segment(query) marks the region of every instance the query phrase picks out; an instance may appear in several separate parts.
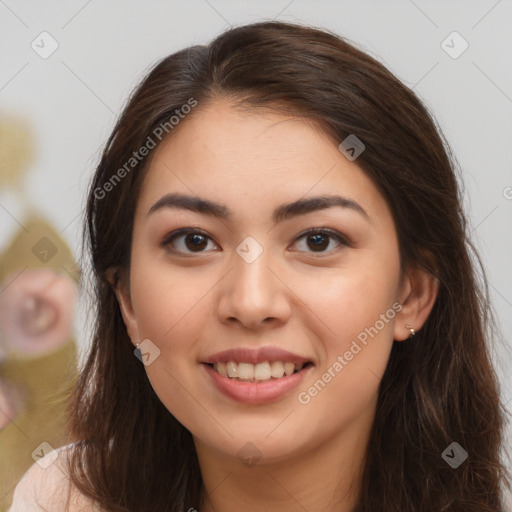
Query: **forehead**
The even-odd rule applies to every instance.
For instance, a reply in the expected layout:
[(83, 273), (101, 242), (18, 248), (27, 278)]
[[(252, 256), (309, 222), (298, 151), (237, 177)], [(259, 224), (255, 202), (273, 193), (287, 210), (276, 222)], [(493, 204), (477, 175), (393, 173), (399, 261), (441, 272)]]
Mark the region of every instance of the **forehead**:
[(224, 100), (212, 103), (203, 108), (198, 107), (158, 148), (155, 160), (165, 159), (162, 153), (173, 153), (181, 158), (187, 156), (192, 160), (196, 156), (203, 158), (208, 156), (216, 160), (222, 160), (225, 166), (229, 160), (245, 163), (240, 170), (253, 168), (263, 172), (267, 169), (255, 162), (250, 166), (250, 159), (257, 157), (264, 158), (263, 163), (273, 159), (280, 162), (280, 166), (285, 167), (286, 161), (294, 162), (309, 153), (309, 158), (313, 157), (312, 150), (323, 151), (328, 144), (334, 148), (335, 144), (320, 127), (319, 123), (303, 117), (282, 114), (261, 109), (242, 110), (235, 104)]
[(201, 105), (187, 118), (156, 148), (139, 199), (145, 208), (165, 193), (178, 190), (190, 194), (197, 194), (225, 202), (236, 201), (242, 197), (246, 205), (250, 204), (262, 206), (309, 195), (339, 193), (365, 204), (378, 215), (387, 207), (384, 200), (372, 182), (355, 162), (349, 161), (339, 150), (335, 141), (321, 129), (320, 124), (301, 117), (257, 110), (241, 111), (230, 102), (220, 101), (201, 109)]

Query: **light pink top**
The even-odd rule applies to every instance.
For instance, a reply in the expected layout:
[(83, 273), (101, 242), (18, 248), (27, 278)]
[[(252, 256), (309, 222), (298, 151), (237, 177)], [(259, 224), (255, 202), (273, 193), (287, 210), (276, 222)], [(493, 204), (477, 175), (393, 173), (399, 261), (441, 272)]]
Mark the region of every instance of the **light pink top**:
[(71, 444), (61, 447), (47, 454), (29, 468), (19, 481), (15, 489), (12, 503), (8, 512), (77, 512), (100, 511), (101, 509), (93, 504), (75, 489), (71, 492), (70, 505), (67, 509), (66, 504), (70, 482), (69, 476), (65, 469), (64, 463), (75, 442)]

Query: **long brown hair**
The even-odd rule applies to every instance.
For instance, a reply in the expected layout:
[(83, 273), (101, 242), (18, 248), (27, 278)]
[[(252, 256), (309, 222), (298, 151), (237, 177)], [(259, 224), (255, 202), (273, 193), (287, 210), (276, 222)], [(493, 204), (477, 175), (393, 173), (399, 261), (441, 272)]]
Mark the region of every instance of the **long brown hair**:
[[(128, 336), (108, 273), (114, 269), (116, 279), (128, 275), (134, 212), (138, 195), (150, 157), (125, 165), (165, 121), (171, 138), (170, 117), (193, 97), (197, 109), (223, 96), (249, 109), (267, 108), (316, 120), (337, 144), (353, 133), (366, 145), (357, 163), (379, 188), (392, 211), (398, 235), (402, 270), (413, 264), (438, 277), (439, 291), (431, 315), (411, 343), (395, 343), (380, 386), (377, 409), (365, 460), (357, 512), (502, 511), (501, 488), (508, 478), (500, 457), (505, 412), (501, 404), (489, 346), (492, 321), (485, 275), (469, 237), (458, 180), (458, 165), (433, 117), (415, 94), (377, 61), (343, 38), (324, 30), (277, 22), (263, 22), (227, 30), (207, 46), (193, 46), (166, 57), (155, 65), (131, 96), (106, 145), (89, 190), (84, 231), (85, 254), (89, 255), (96, 307), (91, 348), (70, 402), (70, 441), (77, 440), (69, 469), (74, 486), (108, 510), (138, 512), (183, 512), (201, 504), (202, 481), (192, 437), (157, 398)], [(454, 441), (470, 455), (461, 466), (453, 470), (440, 455)]]

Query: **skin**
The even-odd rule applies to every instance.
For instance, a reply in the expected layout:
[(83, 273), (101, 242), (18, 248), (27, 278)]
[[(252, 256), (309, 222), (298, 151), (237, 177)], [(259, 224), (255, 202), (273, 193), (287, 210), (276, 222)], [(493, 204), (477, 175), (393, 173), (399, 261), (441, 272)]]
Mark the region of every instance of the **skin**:
[[(419, 330), (429, 315), (437, 293), (436, 279), (414, 268), (401, 277), (396, 228), (387, 203), (364, 172), (339, 151), (337, 145), (314, 124), (301, 118), (259, 111), (243, 112), (225, 99), (195, 110), (155, 151), (138, 200), (135, 214), (129, 285), (123, 282), (115, 289), (127, 329), (133, 344), (149, 338), (160, 350), (160, 355), (145, 368), (154, 390), (165, 406), (193, 434), (205, 487), (204, 502), (190, 505), (200, 511), (320, 510), (352, 511), (360, 484), (359, 473), (375, 411), (379, 383), (384, 372), (394, 340), (403, 341), (411, 335), (406, 323)], [(260, 405), (241, 404), (219, 393), (200, 363), (216, 352), (239, 346), (255, 348), (271, 344), (306, 357), (315, 364), (298, 387), (275, 403)], [(297, 394), (313, 385), (364, 330), (376, 322), (396, 301), (403, 307), (308, 404), (300, 404)], [(369, 215), (369, 220), (352, 209), (335, 207), (300, 215), (276, 224), (270, 213), (283, 203), (325, 194), (338, 194), (356, 201)], [(200, 213), (174, 208), (161, 208), (148, 216), (149, 209), (164, 195), (171, 192), (195, 195), (225, 204), (232, 212), (232, 218), (220, 220)], [(182, 236), (164, 248), (160, 242), (172, 231), (185, 227), (198, 228), (210, 237), (200, 253)], [(328, 236), (320, 253), (302, 232), (314, 227), (328, 227), (350, 240), (347, 246)], [(236, 253), (237, 246), (250, 235), (263, 247), (263, 254), (249, 264)], [(246, 466), (237, 454), (250, 441), (261, 457), (254, 466)]]

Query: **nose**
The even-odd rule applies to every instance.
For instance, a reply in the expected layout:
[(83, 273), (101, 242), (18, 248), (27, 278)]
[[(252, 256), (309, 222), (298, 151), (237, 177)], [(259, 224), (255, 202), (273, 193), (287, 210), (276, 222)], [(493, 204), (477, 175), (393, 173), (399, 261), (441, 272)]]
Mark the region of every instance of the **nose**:
[(233, 268), (221, 282), (219, 291), (220, 295), (217, 305), (218, 318), (222, 323), (252, 330), (259, 330), (273, 328), (283, 325), (290, 319), (291, 311), (290, 290), (280, 276), (276, 266), (271, 263), (265, 251), (255, 261), (248, 263), (236, 254), (233, 258)]

